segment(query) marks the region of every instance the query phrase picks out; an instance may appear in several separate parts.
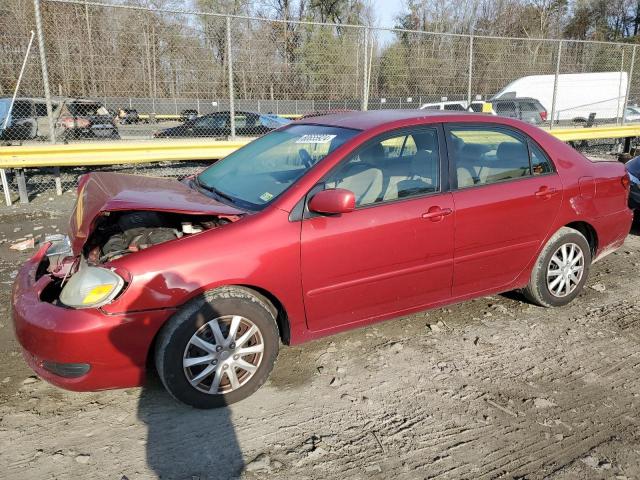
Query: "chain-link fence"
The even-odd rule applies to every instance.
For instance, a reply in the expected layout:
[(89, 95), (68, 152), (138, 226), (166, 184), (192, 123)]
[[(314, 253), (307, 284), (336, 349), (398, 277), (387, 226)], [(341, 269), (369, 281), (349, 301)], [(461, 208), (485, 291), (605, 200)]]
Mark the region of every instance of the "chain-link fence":
[(0, 7), (0, 141), (4, 144), (58, 143), (125, 140), (151, 141), (155, 138), (204, 137), (215, 139), (259, 136), (298, 117), (326, 111), (403, 108), (482, 111), (517, 118), (542, 126), (611, 124), (640, 121), (640, 80), (635, 68), (636, 46), (628, 44), (566, 40), (526, 39), (435, 33), (352, 25), (266, 19), (170, 9), (152, 9), (126, 4), (110, 5), (72, 0), (5, 0)]

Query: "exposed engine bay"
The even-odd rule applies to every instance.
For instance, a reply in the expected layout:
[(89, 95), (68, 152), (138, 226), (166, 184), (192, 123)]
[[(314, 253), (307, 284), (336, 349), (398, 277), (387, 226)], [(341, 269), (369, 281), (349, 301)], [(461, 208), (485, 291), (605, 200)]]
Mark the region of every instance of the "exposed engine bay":
[(162, 243), (198, 233), (230, 223), (231, 219), (225, 217), (201, 215), (188, 215), (176, 213), (149, 211), (129, 211), (119, 212), (104, 212), (96, 221), (94, 229), (84, 247), (84, 252), (89, 264), (101, 264), (150, 247)]
[[(51, 280), (40, 295), (42, 300), (59, 305), (65, 305), (74, 308), (84, 308), (109, 302), (120, 292), (126, 282), (111, 269), (101, 267), (102, 264), (162, 243), (193, 235), (228, 224), (236, 220), (238, 216), (197, 215), (171, 212), (141, 211), (115, 211), (103, 212), (97, 219), (80, 256), (74, 256), (71, 250), (69, 238), (64, 235), (51, 235), (44, 238), (50, 245), (45, 261), (41, 263), (36, 276), (50, 275)], [(79, 301), (86, 287), (95, 283), (95, 289)], [(108, 286), (109, 292), (99, 290)], [(98, 301), (92, 296), (100, 297)]]

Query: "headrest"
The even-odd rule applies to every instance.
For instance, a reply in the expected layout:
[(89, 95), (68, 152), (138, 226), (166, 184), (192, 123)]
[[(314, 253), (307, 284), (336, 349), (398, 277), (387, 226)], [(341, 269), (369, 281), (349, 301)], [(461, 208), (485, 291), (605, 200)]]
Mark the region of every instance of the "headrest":
[(528, 159), (528, 153), (525, 145), (519, 142), (501, 142), (498, 147), (496, 153), (497, 160), (501, 162), (510, 162), (516, 160)]
[(486, 147), (482, 145), (476, 144), (470, 143), (472, 144), (465, 144), (460, 153), (460, 156), (466, 159), (477, 159), (483, 155), (486, 151)]
[(411, 170), (414, 175), (418, 175), (424, 177), (430, 177), (430, 175), (433, 171), (434, 167), (434, 161), (437, 161), (433, 153), (426, 150), (418, 150), (411, 160)]
[(374, 143), (363, 150), (360, 155), (361, 162), (367, 163), (371, 165), (378, 165), (379, 163), (384, 161), (385, 155), (383, 146), (379, 143)]

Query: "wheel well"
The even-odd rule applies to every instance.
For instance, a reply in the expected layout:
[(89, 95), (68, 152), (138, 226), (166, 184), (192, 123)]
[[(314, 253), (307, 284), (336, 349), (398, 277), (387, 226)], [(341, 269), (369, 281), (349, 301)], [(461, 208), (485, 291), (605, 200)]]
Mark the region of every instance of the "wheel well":
[(582, 221), (578, 221), (567, 224), (566, 227), (571, 228), (578, 231), (585, 236), (590, 246), (592, 257), (595, 257), (598, 245), (598, 241), (597, 234), (594, 228), (589, 224)]
[(253, 291), (264, 299), (273, 307), (277, 325), (280, 335), (281, 341), (288, 346), (290, 338), (290, 330), (288, 316), (284, 307), (277, 297), (270, 292), (262, 288), (250, 285), (237, 285)]
[[(266, 303), (273, 308), (273, 313), (276, 318), (277, 325), (281, 340), (284, 344), (289, 345), (290, 332), (288, 316), (281, 302), (271, 293), (264, 289), (250, 285), (234, 285), (251, 291), (262, 299)], [(156, 333), (151, 343), (147, 354), (146, 365), (147, 371), (155, 371), (155, 366), (154, 357), (157, 339), (163, 327), (160, 327)]]

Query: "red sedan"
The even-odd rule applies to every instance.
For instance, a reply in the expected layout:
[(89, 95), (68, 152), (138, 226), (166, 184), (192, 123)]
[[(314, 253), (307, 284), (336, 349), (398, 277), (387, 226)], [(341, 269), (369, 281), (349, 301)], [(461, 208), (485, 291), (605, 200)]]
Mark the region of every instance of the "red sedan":
[(12, 297), (16, 332), (30, 366), (50, 383), (72, 390), (93, 390), (141, 385), (147, 360), (152, 360), (168, 392), (181, 401), (201, 409), (225, 405), (249, 396), (267, 380), (281, 343), (295, 344), (355, 327), (488, 294), (520, 289), (531, 302), (548, 307), (562, 306), (575, 299), (584, 286), (591, 264), (622, 245), (633, 219), (627, 204), (629, 182), (622, 163), (591, 161), (538, 128), (516, 120), (476, 114), (414, 111), (347, 112), (306, 119), (271, 132), (186, 181), (103, 173), (89, 174), (80, 180), (78, 201), (71, 219), (69, 240), (46, 245), (19, 271)]

